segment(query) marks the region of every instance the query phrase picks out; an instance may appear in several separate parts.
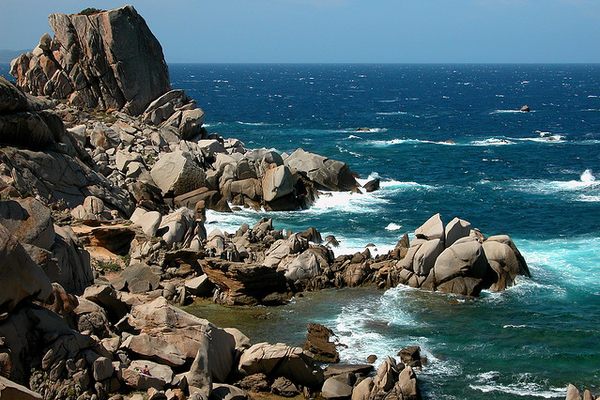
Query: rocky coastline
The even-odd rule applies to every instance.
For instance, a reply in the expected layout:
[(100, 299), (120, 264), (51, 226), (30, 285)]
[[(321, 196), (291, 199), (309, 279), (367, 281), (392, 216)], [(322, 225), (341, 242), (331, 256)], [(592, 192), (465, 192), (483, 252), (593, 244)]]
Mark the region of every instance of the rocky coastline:
[[(368, 247), (361, 253), (335, 256), (336, 237), (323, 238), (315, 226), (296, 233), (276, 228), (268, 217), (230, 233), (208, 228), (205, 211), (234, 212), (240, 207), (273, 211), (306, 209), (327, 191), (371, 192), (380, 188), (377, 180), (361, 187), (347, 164), (299, 149), (287, 155), (268, 149), (247, 149), (241, 141), (209, 132), (203, 127), (204, 113), (184, 91), (171, 88), (162, 47), (133, 6), (113, 10), (90, 10), (78, 15), (52, 14), (49, 21), (55, 36), (43, 35), (35, 49), (10, 63), (16, 85), (0, 77), (0, 266), (0, 397), (24, 399), (233, 399), (294, 397), (361, 400), (421, 398), (417, 375), (423, 363), (417, 346), (404, 349), (374, 365), (375, 359), (360, 365), (340, 364), (331, 329), (310, 323), (304, 348), (278, 343), (254, 343), (236, 328), (222, 328), (179, 309), (200, 297), (225, 305), (282, 305), (303, 291), (372, 285), (384, 289), (400, 285), (465, 296), (478, 296), (482, 290), (501, 291), (515, 284), (518, 276), (531, 276), (525, 260), (509, 235), (486, 236), (468, 222), (456, 217), (446, 224), (437, 213), (410, 235), (405, 234), (390, 253), (373, 256)], [(576, 388), (569, 386), (567, 400), (581, 398)], [(582, 398), (593, 398), (587, 390)]]

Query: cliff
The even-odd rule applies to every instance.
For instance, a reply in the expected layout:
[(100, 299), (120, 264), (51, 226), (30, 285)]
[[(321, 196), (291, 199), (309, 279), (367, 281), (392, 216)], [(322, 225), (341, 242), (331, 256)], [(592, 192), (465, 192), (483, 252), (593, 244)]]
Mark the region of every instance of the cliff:
[(22, 54), (11, 63), (11, 74), (15, 76), (19, 87), (34, 95), (44, 95), (56, 99), (65, 99), (72, 105), (85, 108), (118, 109), (132, 115), (141, 114), (152, 101), (170, 89), (168, 71), (160, 44), (143, 19), (131, 5), (116, 9), (92, 13), (68, 15), (64, 14), (51, 14), (48, 21), (54, 32), (54, 39), (47, 34), (42, 36), (38, 45), (29, 53)]

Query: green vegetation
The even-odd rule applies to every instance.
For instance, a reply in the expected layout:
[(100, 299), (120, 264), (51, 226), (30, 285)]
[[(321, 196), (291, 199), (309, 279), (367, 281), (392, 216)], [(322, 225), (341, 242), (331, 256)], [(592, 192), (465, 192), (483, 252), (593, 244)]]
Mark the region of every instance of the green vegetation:
[(114, 261), (98, 261), (96, 264), (96, 269), (100, 271), (105, 273), (108, 272), (117, 272), (121, 270), (121, 265), (118, 263)]
[(104, 10), (93, 8), (89, 7), (91, 8), (86, 8), (82, 10), (79, 14), (84, 15), (91, 15), (99, 13), (104, 11)]

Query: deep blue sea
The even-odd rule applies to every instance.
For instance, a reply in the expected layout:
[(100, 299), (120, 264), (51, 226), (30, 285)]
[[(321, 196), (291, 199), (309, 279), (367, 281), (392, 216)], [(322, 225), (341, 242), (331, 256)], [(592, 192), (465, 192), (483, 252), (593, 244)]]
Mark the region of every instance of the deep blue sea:
[[(347, 347), (341, 351), (344, 361), (364, 362), (369, 354), (392, 355), (406, 345), (419, 344), (430, 361), (420, 375), (426, 399), (507, 399), (564, 398), (567, 382), (600, 390), (600, 106), (600, 65), (169, 65), (173, 86), (185, 89), (207, 113), (207, 130), (242, 140), (248, 148), (265, 147), (288, 153), (299, 147), (347, 162), (364, 180), (378, 175), (382, 180), (382, 190), (369, 194), (338, 193), (321, 197), (312, 209), (294, 212), (270, 213), (276, 227), (298, 230), (314, 226), (324, 234), (334, 234), (342, 244), (337, 253), (358, 251), (373, 242), (382, 253), (393, 247), (403, 233), (412, 231), (434, 213), (440, 212), (446, 221), (458, 215), (489, 235), (505, 233), (511, 235), (529, 263), (533, 278), (520, 278), (516, 286), (500, 294), (486, 293), (474, 300), (404, 288), (381, 291), (369, 289), (327, 291), (298, 298), (289, 305), (268, 310), (269, 317), (243, 326), (251, 339), (301, 343), (309, 320), (329, 325)], [(213, 226), (232, 231), (244, 222), (251, 224), (265, 214), (244, 210), (233, 215), (210, 213)], [(529, 114), (517, 111), (525, 103), (531, 107)]]

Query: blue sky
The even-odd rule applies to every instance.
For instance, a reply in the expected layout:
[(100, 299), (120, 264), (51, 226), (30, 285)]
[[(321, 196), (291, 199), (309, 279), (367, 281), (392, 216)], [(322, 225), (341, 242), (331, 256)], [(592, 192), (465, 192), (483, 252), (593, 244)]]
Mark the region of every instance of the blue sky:
[[(144, 17), (162, 44), (168, 62), (339, 62), (403, 63), (590, 62), (600, 62), (600, 0), (306, 0), (131, 0), (133, 4)], [(76, 12), (86, 7), (109, 8), (124, 5), (120, 1), (44, 0), (0, 0), (0, 49), (21, 49), (34, 47), (42, 33), (49, 31), (47, 15), (52, 12)]]

